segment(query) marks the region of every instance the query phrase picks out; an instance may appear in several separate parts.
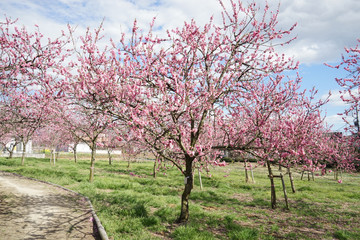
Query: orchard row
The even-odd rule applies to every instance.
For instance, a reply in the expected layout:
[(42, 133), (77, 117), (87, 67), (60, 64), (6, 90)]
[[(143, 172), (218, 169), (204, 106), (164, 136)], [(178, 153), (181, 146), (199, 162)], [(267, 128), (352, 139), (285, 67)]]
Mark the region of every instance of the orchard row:
[[(292, 42), (291, 32), (295, 25), (286, 30), (279, 29), (277, 25), (277, 11), (269, 11), (270, 7), (258, 8), (253, 2), (244, 7), (240, 0), (227, 9), (221, 2), (223, 20), (221, 26), (212, 19), (204, 26), (200, 26), (194, 21), (184, 23), (183, 27), (169, 30), (161, 38), (153, 33), (154, 21), (147, 32), (139, 30), (135, 20), (130, 36), (124, 34), (119, 41), (112, 40), (104, 43), (101, 28), (89, 30), (83, 35), (75, 38), (75, 31), (69, 26), (58, 39), (49, 39), (38, 30), (29, 32), (9, 18), (0, 24), (0, 103), (1, 113), (0, 138), (2, 143), (15, 136), (25, 144), (32, 138), (51, 146), (68, 143), (86, 142), (92, 151), (89, 181), (94, 179), (95, 153), (97, 147), (117, 148), (126, 146), (129, 152), (144, 149), (151, 151), (161, 160), (170, 162), (177, 167), (186, 180), (178, 222), (187, 222), (189, 215), (189, 198), (193, 185), (193, 168), (207, 169), (211, 166), (224, 164), (219, 156), (229, 152), (244, 159), (251, 158), (267, 166), (272, 188), (274, 179), (271, 166), (278, 165), (288, 168), (296, 166), (308, 171), (325, 170), (327, 166), (348, 170), (353, 169), (357, 160), (357, 135), (343, 136), (331, 134), (322, 117), (319, 108), (328, 101), (315, 101), (316, 90), (300, 91), (301, 76), (290, 79), (284, 74), (296, 71), (299, 64), (279, 53), (282, 46)], [(358, 99), (359, 48), (349, 49), (341, 65), (334, 67), (344, 67), (353, 75), (348, 79), (338, 79), (339, 84), (345, 89), (343, 93), (353, 97), (345, 100), (353, 104), (350, 110), (357, 109)]]

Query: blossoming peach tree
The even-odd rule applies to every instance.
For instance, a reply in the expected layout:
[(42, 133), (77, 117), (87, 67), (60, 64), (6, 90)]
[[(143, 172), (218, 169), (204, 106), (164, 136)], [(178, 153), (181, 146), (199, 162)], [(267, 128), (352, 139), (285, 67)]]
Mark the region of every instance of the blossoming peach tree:
[[(37, 129), (41, 128), (48, 119), (50, 109), (57, 95), (56, 80), (57, 76), (54, 70), (60, 66), (67, 54), (63, 51), (67, 41), (66, 37), (62, 36), (53, 40), (49, 38), (46, 40), (37, 25), (35, 31), (31, 32), (24, 27), (18, 27), (16, 22), (7, 17), (3, 22), (0, 22), (0, 104), (2, 113), (1, 116), (1, 131), (7, 131), (12, 128), (14, 136), (20, 138), (24, 146), (23, 152), (25, 153), (25, 146)], [(25, 155), (23, 154), (22, 160), (22, 164), (24, 164)]]
[[(221, 24), (217, 24), (212, 17), (208, 23), (201, 27), (193, 19), (182, 27), (167, 31), (167, 37), (159, 38), (151, 30), (145, 35), (139, 30), (135, 21), (130, 42), (123, 37), (114, 58), (118, 59), (117, 76), (122, 76), (118, 79), (117, 96), (111, 96), (115, 91), (103, 86), (114, 103), (112, 107), (105, 110), (119, 121), (128, 123), (134, 133), (162, 158), (173, 163), (184, 176), (185, 187), (181, 199), (181, 211), (177, 222), (186, 222), (189, 217), (189, 199), (193, 186), (193, 173), (195, 164), (205, 161), (212, 164), (219, 164), (218, 151), (214, 146), (215, 140), (220, 138), (222, 133), (218, 128), (228, 116), (235, 104), (256, 95), (253, 91), (262, 91), (268, 93), (268, 100), (274, 102), (285, 93), (277, 92), (273, 96), (267, 83), (273, 81), (268, 77), (296, 68), (297, 64), (276, 51), (276, 46), (288, 43), (293, 39), (281, 40), (289, 35), (294, 26), (287, 30), (278, 30), (277, 25), (277, 11), (271, 12), (268, 5), (262, 8), (253, 3), (245, 6), (239, 1), (232, 1), (229, 9), (220, 1), (222, 12)], [(255, 107), (255, 101), (245, 102), (250, 107)], [(238, 116), (239, 120), (244, 112), (239, 111)], [(261, 127), (260, 121), (254, 128)], [(274, 77), (281, 82), (282, 78)], [(108, 85), (113, 86), (112, 82)]]

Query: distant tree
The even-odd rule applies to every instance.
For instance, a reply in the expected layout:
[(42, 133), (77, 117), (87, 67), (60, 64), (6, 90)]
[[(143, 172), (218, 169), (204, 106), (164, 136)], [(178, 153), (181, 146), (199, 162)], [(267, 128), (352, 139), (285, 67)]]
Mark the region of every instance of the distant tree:
[(22, 164), (24, 164), (25, 152), (26, 143), (30, 140), (34, 132), (42, 126), (48, 119), (50, 109), (55, 99), (60, 93), (57, 87), (57, 75), (56, 70), (67, 55), (63, 53), (63, 49), (68, 40), (61, 40), (63, 36), (54, 40), (49, 39), (45, 40), (38, 27), (33, 33), (28, 32), (24, 27), (18, 27), (16, 22), (7, 17), (4, 22), (0, 22), (0, 108), (7, 114), (0, 114), (1, 129), (11, 126), (15, 129), (24, 146), (24, 153), (22, 157)]
[(41, 146), (45, 148), (49, 148), (51, 152), (50, 161), (53, 161), (54, 166), (55, 164), (57, 159), (58, 153), (58, 149), (64, 146), (68, 146), (73, 141), (72, 136), (70, 132), (65, 129), (67, 128), (65, 128), (58, 123), (60, 122), (53, 123), (49, 122), (47, 125), (36, 131), (33, 137), (33, 143), (39, 146)]
[[(99, 146), (106, 149), (107, 151), (109, 163), (109, 165), (112, 165), (112, 154), (115, 149), (120, 149), (122, 145), (117, 132), (112, 129), (107, 129), (103, 134), (103, 135), (98, 143), (98, 147)], [(124, 154), (123, 151), (122, 154)]]
[(310, 97), (306, 97), (306, 91), (299, 92), (300, 83), (300, 79), (293, 81), (283, 81), (284, 76), (278, 75), (275, 77), (270, 77), (265, 81), (255, 86), (243, 98), (239, 98), (232, 102), (229, 117), (225, 118), (220, 129), (223, 133), (223, 137), (218, 139), (217, 144), (214, 148), (229, 151), (236, 151), (244, 156), (249, 155), (258, 160), (258, 164), (267, 165), (271, 189), (271, 202), (272, 208), (276, 208), (276, 196), (274, 178), (280, 176), (275, 176), (272, 169), (273, 165), (284, 167), (290, 171), (290, 167), (299, 166), (309, 169), (317, 169), (322, 166), (318, 161), (324, 157), (324, 152), (320, 151), (323, 137), (327, 130), (324, 126), (324, 120), (320, 115), (319, 107), (323, 105), (326, 101), (320, 101), (313, 104), (310, 102), (314, 99), (316, 91), (310, 91)]
[[(324, 163), (326, 167), (334, 170), (334, 174), (335, 180), (338, 180), (338, 174), (344, 171), (354, 171), (359, 164), (360, 163), (359, 158), (359, 154), (356, 146), (359, 146), (359, 140), (356, 135), (348, 136), (337, 134), (328, 134), (326, 137), (326, 141), (324, 159)], [(326, 170), (322, 171), (325, 175)]]
[[(99, 46), (101, 26), (92, 33), (89, 28), (85, 35), (79, 38), (80, 42), (77, 46), (76, 41), (72, 35), (73, 33), (70, 28), (69, 31), (75, 45), (73, 51), (75, 55), (73, 59), (69, 61), (68, 65), (59, 70), (64, 76), (61, 82), (60, 87), (62, 94), (62, 99), (58, 102), (56, 112), (62, 125), (73, 135), (74, 139), (80, 140), (88, 145), (91, 150), (91, 160), (89, 180), (91, 183), (94, 178), (95, 155), (99, 136), (112, 126), (114, 121), (112, 117), (106, 114), (106, 102), (102, 101), (102, 96), (101, 92), (104, 91), (104, 82), (109, 78), (116, 77), (114, 74), (114, 66), (113, 62), (117, 59), (108, 59), (109, 50), (105, 47), (102, 51)], [(112, 91), (111, 86), (107, 86), (107, 90)]]
[[(16, 148), (16, 146), (20, 143), (18, 138), (14, 137), (15, 136), (16, 136), (13, 132), (9, 131), (10, 132), (5, 133), (0, 136), (0, 146), (2, 146), (3, 153), (4, 152), (8, 152), (9, 154), (9, 158), (11, 159)], [(7, 127), (9, 127), (8, 125)]]
[(31, 139), (36, 131), (46, 124), (48, 120), (49, 112), (48, 104), (51, 104), (45, 98), (41, 103), (36, 96), (23, 94), (11, 94), (11, 102), (5, 105), (3, 101), (2, 106), (6, 111), (6, 120), (5, 127), (9, 128), (14, 137), (17, 138), (23, 147), (22, 149), (23, 151), (21, 160), (21, 164), (24, 165), (25, 160), (26, 148), (27, 144)]

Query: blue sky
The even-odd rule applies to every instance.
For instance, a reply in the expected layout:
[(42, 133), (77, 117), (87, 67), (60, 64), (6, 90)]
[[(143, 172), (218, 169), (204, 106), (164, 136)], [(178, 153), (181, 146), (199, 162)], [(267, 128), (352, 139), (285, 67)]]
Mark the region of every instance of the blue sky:
[[(338, 113), (343, 113), (345, 106), (338, 93), (339, 87), (335, 80), (336, 77), (346, 76), (346, 72), (344, 70), (331, 68), (320, 63), (314, 63), (310, 65), (304, 64), (300, 65), (299, 69), (299, 73), (302, 78), (302, 88), (306, 89), (310, 89), (314, 87), (318, 90), (318, 98), (322, 99), (326, 99), (328, 97), (329, 91), (331, 92), (330, 101), (322, 108), (323, 114), (326, 118), (329, 125), (333, 125), (332, 130), (335, 131), (343, 131), (345, 124), (342, 118)], [(351, 121), (351, 119), (347, 119)]]
[[(334, 124), (333, 130), (341, 130), (344, 124), (337, 113), (342, 112), (345, 106), (339, 100), (338, 92), (339, 88), (335, 81), (335, 77), (342, 77), (347, 74), (343, 71), (329, 68), (323, 63), (336, 64), (341, 60), (341, 55), (344, 51), (344, 47), (355, 47), (356, 39), (360, 38), (360, 0), (280, 0), (279, 25), (282, 29), (286, 29), (296, 22), (298, 24), (293, 33), (298, 38), (283, 50), (288, 56), (292, 56), (300, 62), (299, 74), (303, 79), (302, 87), (308, 89), (314, 86), (319, 90), (318, 97), (323, 98), (330, 90), (333, 94), (329, 103), (322, 109), (327, 115), (326, 121), (330, 124)], [(87, 0), (0, 0), (0, 15), (19, 19), (18, 23), (24, 25), (30, 29), (36, 24), (40, 25), (40, 29), (45, 35), (53, 37), (59, 36), (61, 30), (65, 30), (67, 22), (77, 27), (77, 32), (83, 32), (87, 27), (96, 28), (105, 17), (104, 27), (106, 35), (116, 40), (120, 38), (121, 32), (128, 32), (131, 28), (133, 21), (136, 17), (140, 28), (146, 29), (153, 17), (157, 18), (156, 23), (160, 34), (160, 29), (170, 29), (182, 25), (184, 21), (188, 21), (193, 18), (200, 24), (206, 23), (212, 15), (217, 18), (220, 12), (218, 0)], [(279, 0), (268, 0), (270, 6), (274, 9), (279, 5)], [(263, 0), (255, 0), (261, 5), (266, 1)]]

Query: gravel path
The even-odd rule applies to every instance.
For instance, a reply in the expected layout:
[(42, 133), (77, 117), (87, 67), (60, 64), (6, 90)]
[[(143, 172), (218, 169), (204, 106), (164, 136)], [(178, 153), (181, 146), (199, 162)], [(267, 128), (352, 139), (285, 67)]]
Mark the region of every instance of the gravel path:
[(91, 212), (85, 200), (77, 195), (51, 185), (7, 173), (0, 172), (0, 239), (12, 240), (25, 239), (29, 240), (50, 239), (58, 240), (73, 239), (94, 240), (93, 234), (93, 224), (91, 220)]

